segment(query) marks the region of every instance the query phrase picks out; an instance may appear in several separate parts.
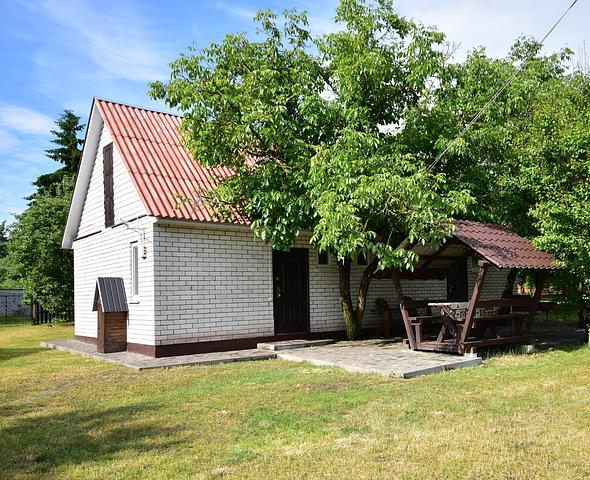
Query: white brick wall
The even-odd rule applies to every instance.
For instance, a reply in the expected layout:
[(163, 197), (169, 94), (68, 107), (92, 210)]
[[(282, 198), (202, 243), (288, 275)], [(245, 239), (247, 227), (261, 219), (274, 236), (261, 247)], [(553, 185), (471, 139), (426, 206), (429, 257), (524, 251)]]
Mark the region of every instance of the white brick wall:
[[(77, 236), (81, 239), (73, 242), (75, 274), (74, 279), (75, 323), (75, 334), (90, 337), (97, 337), (97, 313), (92, 311), (96, 278), (100, 276), (114, 276), (123, 277), (129, 302), (131, 300), (130, 283), (131, 266), (130, 261), (130, 241), (140, 241), (144, 236), (147, 249), (147, 258), (139, 260), (139, 303), (129, 303), (128, 341), (133, 343), (154, 344), (153, 264), (152, 231), (153, 219), (148, 217), (139, 218), (147, 213), (116, 147), (113, 148), (113, 178), (115, 221), (115, 227), (105, 229), (104, 224), (103, 148), (113, 141), (108, 129), (103, 125), (82, 214)], [(121, 224), (122, 220), (129, 222), (127, 226)]]
[[(500, 270), (494, 267), (490, 266), (487, 271), (483, 290), (480, 296), (480, 300), (487, 300), (500, 299), (503, 291), (504, 290), (509, 269)], [(468, 277), (469, 295), (471, 295), (479, 270), (479, 266), (468, 259)]]
[[(74, 259), (75, 275), (74, 279), (75, 301), (75, 335), (97, 337), (97, 313), (92, 311), (97, 276), (108, 276), (123, 277), (129, 307), (128, 326), (128, 342), (154, 345), (155, 338), (154, 323), (154, 254), (152, 232), (152, 218), (145, 217), (130, 223), (110, 228), (98, 234), (83, 238), (74, 242)], [(135, 304), (132, 300), (130, 288), (131, 284), (131, 254), (130, 243), (137, 241), (140, 247), (139, 270), (139, 295)], [(145, 259), (141, 258), (143, 244), (148, 251)]]
[(156, 224), (154, 229), (155, 267), (155, 286), (156, 344), (184, 343), (272, 335), (274, 327), (272, 305), (271, 249), (261, 242), (254, 239), (249, 229), (232, 228), (225, 230), (197, 223), (186, 226), (168, 226)]
[[(86, 194), (79, 227), (77, 237), (81, 237), (93, 233), (104, 230), (104, 192), (103, 169), (103, 148), (113, 141), (108, 128), (103, 125), (88, 189)], [(121, 219), (129, 220), (146, 214), (146, 211), (129, 174), (115, 145), (113, 145), (113, 181), (114, 195), (115, 223), (120, 223)]]
[[(154, 225), (155, 277), (155, 341), (157, 345), (221, 340), (274, 335), (272, 292), (272, 250), (262, 242), (254, 239), (249, 229), (233, 227), (218, 227), (202, 224), (188, 225), (159, 223)], [(335, 258), (331, 256), (330, 265), (319, 265), (316, 252), (309, 247), (309, 234), (302, 234), (296, 241), (295, 248), (309, 248), (309, 274), (310, 328), (312, 332), (344, 330), (338, 288), (338, 272)], [(386, 299), (395, 310), (396, 300), (392, 280), (382, 279), (371, 282), (363, 327), (374, 327), (379, 315), (375, 307), (375, 300), (380, 297)], [(446, 282), (442, 280), (402, 280), (403, 293), (415, 299), (444, 299), (446, 295)], [(488, 278), (490, 282), (484, 292), (496, 297), (504, 287), (505, 273), (490, 270)], [(355, 296), (364, 266), (358, 266), (354, 261), (351, 279), (352, 292)], [(469, 267), (470, 292), (478, 268)]]
[[(189, 225), (154, 223), (150, 217), (144, 217), (127, 226), (122, 225), (74, 242), (75, 268), (76, 335), (96, 337), (96, 312), (91, 312), (96, 276), (122, 276), (128, 290), (130, 286), (130, 242), (146, 238), (147, 258), (140, 260), (140, 302), (130, 303), (128, 342), (156, 345), (199, 342), (274, 335), (272, 292), (272, 250), (261, 241), (255, 240), (249, 229), (233, 227), (225, 228), (196, 223)], [(311, 332), (344, 330), (338, 288), (338, 272), (335, 258), (331, 256), (329, 265), (318, 265), (317, 252), (309, 248), (309, 234), (302, 234), (294, 246), (309, 249), (310, 327)], [(375, 327), (379, 315), (375, 308), (375, 300), (380, 297), (386, 299), (395, 312), (396, 299), (391, 279), (382, 279), (371, 282), (363, 327)], [(442, 280), (402, 280), (403, 293), (415, 299), (443, 299), (446, 295), (446, 282)], [(488, 273), (488, 282), (482, 298), (497, 297), (504, 287), (506, 273), (491, 269)], [(351, 278), (351, 287), (354, 298), (364, 266), (359, 266), (354, 261)], [(471, 290), (478, 269), (469, 263), (469, 281)]]

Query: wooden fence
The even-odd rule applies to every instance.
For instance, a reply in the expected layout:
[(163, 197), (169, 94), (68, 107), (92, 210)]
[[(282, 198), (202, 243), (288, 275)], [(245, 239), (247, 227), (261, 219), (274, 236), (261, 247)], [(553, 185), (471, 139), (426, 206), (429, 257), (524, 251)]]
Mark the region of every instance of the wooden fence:
[(31, 317), (33, 325), (51, 323), (59, 321), (60, 322), (72, 322), (74, 318), (74, 311), (73, 306), (65, 311), (59, 312), (51, 312), (44, 308), (39, 302), (33, 301), (31, 307)]

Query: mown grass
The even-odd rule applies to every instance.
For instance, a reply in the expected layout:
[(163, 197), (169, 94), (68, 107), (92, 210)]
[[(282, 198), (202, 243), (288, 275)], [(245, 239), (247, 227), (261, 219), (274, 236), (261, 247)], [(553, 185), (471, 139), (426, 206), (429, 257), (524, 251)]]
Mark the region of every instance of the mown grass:
[(270, 478), (292, 479), (311, 478), (442, 478), (495, 479), (590, 478), (590, 351), (585, 347), (527, 355), (509, 354), (491, 357), (485, 366), (403, 381), (276, 361), (268, 361), (138, 372), (39, 347), (39, 340), (72, 337), (72, 325), (36, 326), (12, 324), (0, 326), (0, 479), (132, 479), (139, 478), (184, 479), (220, 478), (241, 479)]

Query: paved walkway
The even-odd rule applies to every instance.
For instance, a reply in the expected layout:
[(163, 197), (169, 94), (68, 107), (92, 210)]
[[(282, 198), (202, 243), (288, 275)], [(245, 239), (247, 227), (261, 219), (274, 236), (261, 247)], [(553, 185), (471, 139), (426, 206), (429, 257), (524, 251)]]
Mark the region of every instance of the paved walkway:
[(306, 362), (321, 366), (335, 366), (351, 372), (374, 373), (403, 378), (409, 378), (443, 371), (471, 366), (480, 365), (483, 360), (479, 357), (465, 357), (447, 354), (428, 352), (421, 352), (409, 350), (401, 341), (381, 340), (350, 341), (339, 342), (329, 345), (292, 350), (282, 350), (278, 352), (278, 358), (291, 361)]
[(335, 366), (351, 372), (374, 373), (403, 378), (407, 378), (482, 364), (482, 359), (478, 357), (463, 357), (454, 355), (411, 351), (399, 340), (370, 340), (350, 342), (346, 341), (328, 344), (322, 344), (333, 340), (276, 342), (264, 345), (271, 350), (255, 349), (188, 355), (160, 358), (154, 358), (130, 352), (122, 352), (105, 354), (97, 353), (95, 345), (75, 340), (41, 342), (41, 346), (55, 349), (140, 370), (159, 368), (168, 368), (191, 365), (209, 365), (239, 361), (272, 359), (277, 357), (286, 361), (305, 362), (320, 366)]
[(140, 370), (159, 368), (168, 368), (191, 365), (209, 365), (251, 360), (263, 360), (276, 358), (276, 352), (253, 349), (178, 356), (159, 358), (154, 358), (131, 352), (122, 352), (103, 354), (97, 352), (95, 345), (75, 340), (66, 340), (62, 341), (53, 341), (41, 342), (41, 346), (84, 356)]

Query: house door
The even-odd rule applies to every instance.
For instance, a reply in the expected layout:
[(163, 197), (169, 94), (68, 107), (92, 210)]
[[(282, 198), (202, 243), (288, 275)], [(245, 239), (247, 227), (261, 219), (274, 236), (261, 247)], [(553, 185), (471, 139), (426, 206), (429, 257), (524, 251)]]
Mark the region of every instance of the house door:
[(464, 302), (468, 301), (468, 279), (467, 258), (462, 258), (450, 267), (447, 273), (447, 299), (450, 301)]
[(273, 297), (275, 334), (300, 333), (309, 331), (309, 294), (308, 249), (293, 248), (288, 252), (273, 251)]

